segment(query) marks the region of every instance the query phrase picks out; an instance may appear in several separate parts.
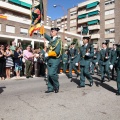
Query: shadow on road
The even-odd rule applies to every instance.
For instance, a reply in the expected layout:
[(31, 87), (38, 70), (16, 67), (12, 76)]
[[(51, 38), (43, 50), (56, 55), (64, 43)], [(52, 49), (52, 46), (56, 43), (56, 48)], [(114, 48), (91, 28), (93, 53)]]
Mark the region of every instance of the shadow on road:
[(95, 82), (95, 83), (97, 87), (101, 86), (107, 90), (112, 91), (110, 92), (116, 93), (117, 90), (115, 89), (111, 86), (105, 83), (100, 83), (96, 81)]
[(0, 94), (3, 92), (5, 91), (3, 89), (7, 87), (0, 87)]

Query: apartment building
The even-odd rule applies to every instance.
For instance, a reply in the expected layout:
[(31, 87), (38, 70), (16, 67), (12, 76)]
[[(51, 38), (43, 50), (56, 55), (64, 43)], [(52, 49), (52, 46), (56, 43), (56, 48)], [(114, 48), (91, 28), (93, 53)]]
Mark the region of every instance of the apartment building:
[[(43, 46), (43, 40), (39, 34), (38, 32), (34, 32), (32, 37), (29, 36), (28, 32), (31, 22), (30, 14), (31, 14), (30, 8), (32, 4), (32, 1), (30, 0), (1, 0), (0, 3), (0, 44), (12, 44), (10, 43), (14, 40), (17, 42), (15, 43), (21, 42), (24, 49), (28, 44), (32, 44), (32, 47), (35, 48), (40, 47), (38, 46)], [(49, 17), (47, 17), (46, 9), (47, 7), (47, 0), (42, 1), (44, 2), (44, 6), (45, 18), (45, 25), (46, 33), (50, 34), (50, 27), (52, 23), (49, 22), (51, 18)], [(72, 40), (74, 38), (78, 38), (80, 37), (76, 34), (74, 34), (67, 32), (65, 34), (64, 32), (64, 37), (66, 34), (66, 37), (71, 39)], [(59, 35), (62, 39), (63, 35), (63, 32), (62, 29), (59, 33)], [(36, 0), (34, 4), (38, 4), (38, 0)]]
[[(100, 46), (103, 41), (108, 40), (111, 42), (116, 42), (117, 44), (120, 40), (120, 33), (119, 35), (120, 27), (120, 23), (119, 25), (120, 17), (120, 13), (119, 15), (120, 7), (120, 0), (87, 0), (87, 1), (80, 3), (76, 6), (72, 8), (68, 9), (67, 20), (67, 24), (66, 28), (68, 32), (69, 31), (73, 33), (76, 33), (82, 36), (86, 35), (90, 35), (91, 37), (91, 42), (96, 43), (98, 43)], [(61, 22), (61, 18), (54, 21), (52, 21), (55, 26), (62, 27)], [(86, 32), (85, 30), (86, 28)]]
[[(77, 25), (77, 33), (83, 35), (90, 35), (91, 37), (91, 42), (95, 43), (99, 43), (98, 42), (100, 38), (100, 32), (99, 34), (100, 26), (100, 0), (88, 0), (88, 1), (78, 4), (78, 15), (77, 20), (78, 18)], [(83, 30), (85, 29), (86, 31)]]
[(118, 0), (101, 0), (101, 5), (100, 3), (101, 11), (101, 16), (100, 14), (101, 21), (101, 25), (100, 23), (101, 27), (100, 32), (101, 41), (108, 40), (111, 42), (113, 42), (118, 43), (120, 40), (120, 32), (119, 34), (120, 28), (120, 12), (119, 14), (120, 8), (120, 1)]

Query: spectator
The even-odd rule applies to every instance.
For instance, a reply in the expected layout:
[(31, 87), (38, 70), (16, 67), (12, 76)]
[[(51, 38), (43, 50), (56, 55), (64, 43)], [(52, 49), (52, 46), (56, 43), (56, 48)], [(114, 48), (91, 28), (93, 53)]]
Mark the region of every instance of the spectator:
[(33, 77), (31, 75), (33, 62), (34, 56), (31, 50), (32, 50), (30, 45), (28, 45), (27, 48), (28, 49), (23, 51), (23, 56), (25, 60), (26, 74), (26, 78)]
[(1, 80), (5, 80), (5, 68), (6, 64), (5, 57), (5, 49), (4, 45), (1, 45), (0, 48), (0, 76)]
[(13, 55), (12, 51), (10, 49), (10, 45), (8, 45), (7, 44), (5, 53), (6, 59), (6, 78), (9, 79), (10, 79), (10, 71), (11, 67), (15, 66), (14, 65), (12, 57)]
[(15, 67), (16, 77), (19, 78), (20, 76), (20, 72), (22, 69), (22, 65), (21, 61), (22, 55), (20, 51), (20, 48), (18, 47), (16, 47), (16, 50), (14, 52), (14, 61)]

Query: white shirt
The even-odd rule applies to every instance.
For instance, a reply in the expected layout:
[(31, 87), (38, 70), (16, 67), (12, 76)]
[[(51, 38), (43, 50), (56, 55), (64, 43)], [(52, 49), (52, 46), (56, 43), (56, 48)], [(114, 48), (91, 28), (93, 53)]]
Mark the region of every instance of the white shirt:
[(59, 36), (54, 36), (53, 38), (53, 42), (57, 37)]

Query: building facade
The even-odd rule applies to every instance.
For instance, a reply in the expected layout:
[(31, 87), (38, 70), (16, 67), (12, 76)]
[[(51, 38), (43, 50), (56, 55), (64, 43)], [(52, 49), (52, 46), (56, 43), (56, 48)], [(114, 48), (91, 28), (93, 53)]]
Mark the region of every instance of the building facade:
[[(28, 32), (31, 22), (30, 13), (31, 15), (30, 7), (31, 9), (32, 1), (30, 0), (1, 0), (0, 3), (0, 44), (12, 44), (10, 43), (14, 40), (17, 42), (15, 43), (21, 42), (24, 49), (28, 44), (32, 44), (32, 47), (35, 48), (40, 47), (38, 46), (43, 46), (43, 40), (39, 34), (38, 32), (34, 32), (32, 37), (29, 36)], [(44, 2), (44, 6), (45, 18), (45, 28), (47, 33), (48, 33), (49, 35), (51, 26), (52, 22), (47, 22), (50, 21), (48, 18), (51, 19), (50, 17), (47, 17), (47, 0), (42, 1)], [(67, 32), (66, 33), (61, 30), (59, 33), (59, 35), (62, 39), (64, 34), (64, 37), (66, 34), (67, 38), (71, 38), (68, 40), (72, 40), (74, 38), (78, 38), (79, 40), (79, 35), (75, 34), (74, 34)], [(38, 0), (36, 0), (35, 3), (36, 5), (38, 1)], [(66, 42), (65, 39), (64, 42)], [(49, 23), (48, 25), (46, 24)]]
[[(119, 25), (120, 17), (120, 13), (119, 15), (120, 7), (120, 0), (87, 0), (87, 1), (80, 3), (76, 6), (72, 8), (68, 9), (68, 12), (66, 18), (66, 24), (67, 22), (66, 30), (70, 32), (78, 34), (82, 36), (87, 35), (91, 36), (91, 42), (100, 45), (103, 41), (108, 40), (111, 42), (113, 42), (118, 43), (120, 40), (120, 33), (119, 35), (120, 27), (120, 23)], [(62, 28), (62, 24), (61, 23), (62, 19), (60, 17), (59, 19), (52, 21), (52, 25), (55, 26)]]

